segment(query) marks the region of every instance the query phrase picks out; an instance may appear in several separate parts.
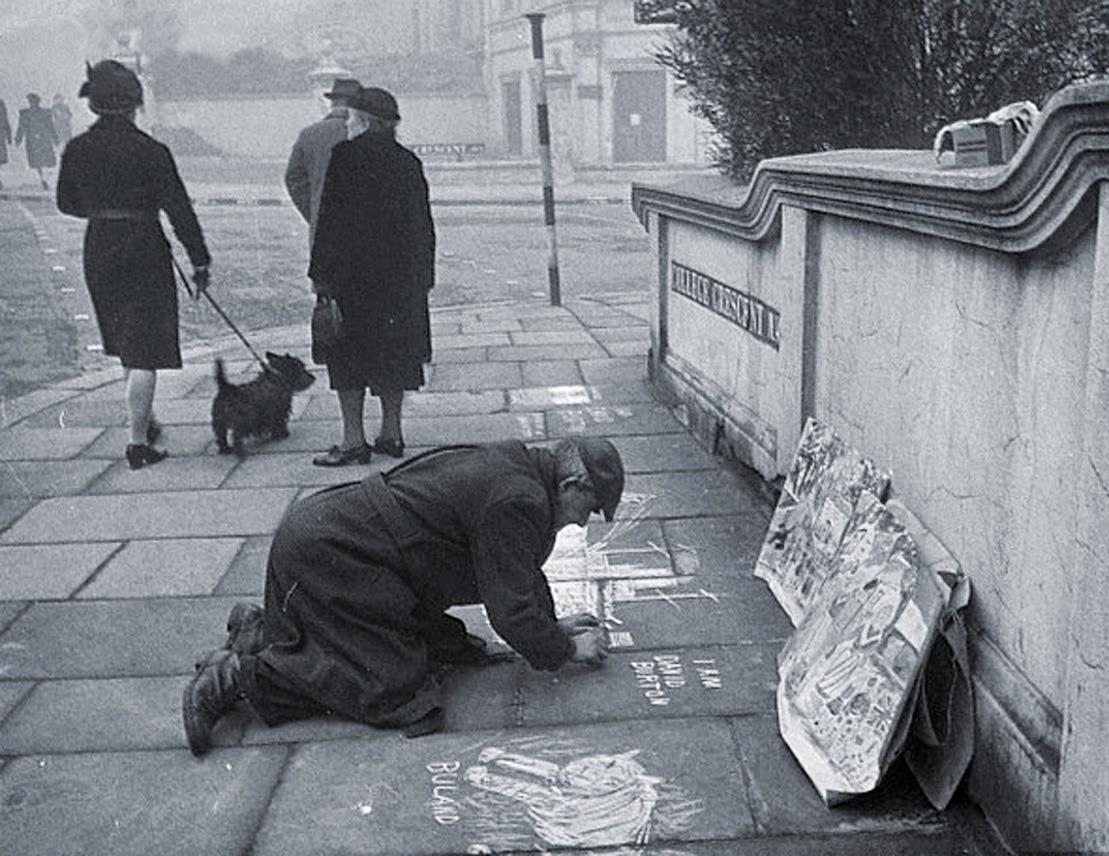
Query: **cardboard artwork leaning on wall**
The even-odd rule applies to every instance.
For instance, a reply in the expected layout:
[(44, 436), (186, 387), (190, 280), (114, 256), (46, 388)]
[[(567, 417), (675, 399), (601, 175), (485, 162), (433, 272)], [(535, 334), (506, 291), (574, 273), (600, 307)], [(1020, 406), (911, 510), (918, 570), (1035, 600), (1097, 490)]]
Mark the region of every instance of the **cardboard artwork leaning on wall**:
[(811, 418), (807, 422), (786, 479), (765, 540), (756, 563), (755, 577), (764, 579), (795, 627), (800, 622), (830, 571), (830, 563), (844, 533), (851, 525), (859, 498), (864, 492), (883, 497), (891, 477), (843, 442), (831, 428)]
[(874, 789), (901, 751), (933, 806), (946, 808), (973, 754), (973, 703), (960, 610), (969, 602), (969, 584), (953, 555), (896, 499), (884, 504), (876, 493), (860, 486), (867, 481), (886, 489), (887, 478), (825, 426), (809, 421), (754, 573), (766, 580), (797, 627), (779, 655), (778, 717), (780, 733), (828, 806)]

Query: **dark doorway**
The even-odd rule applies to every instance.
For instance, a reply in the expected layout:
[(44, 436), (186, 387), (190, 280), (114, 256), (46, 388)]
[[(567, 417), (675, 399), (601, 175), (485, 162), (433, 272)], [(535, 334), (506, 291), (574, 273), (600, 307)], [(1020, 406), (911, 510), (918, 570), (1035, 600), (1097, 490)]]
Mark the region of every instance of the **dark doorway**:
[(502, 82), (502, 98), (506, 151), (508, 155), (522, 155), (521, 85), (519, 81)]
[(664, 161), (666, 157), (666, 74), (662, 71), (638, 71), (634, 72), (615, 72), (613, 77), (613, 162), (653, 162)]

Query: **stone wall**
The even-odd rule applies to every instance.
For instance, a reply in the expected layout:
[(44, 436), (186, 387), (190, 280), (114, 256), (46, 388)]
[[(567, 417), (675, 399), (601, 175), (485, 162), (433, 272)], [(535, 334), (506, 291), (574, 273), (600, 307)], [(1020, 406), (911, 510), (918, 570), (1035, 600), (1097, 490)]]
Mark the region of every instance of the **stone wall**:
[(748, 188), (717, 182), (633, 188), (633, 205), (658, 243), (659, 277), (654, 323), (653, 371), (659, 391), (682, 405), (691, 428), (710, 445), (774, 480), (786, 472), (804, 420), (811, 415), (831, 425), (853, 446), (893, 472), (893, 491), (953, 553), (972, 579), (972, 650), (977, 696), (977, 753), (970, 777), (970, 790), (1017, 850), (1104, 850), (1109, 848), (1109, 773), (1104, 762), (1109, 703), (1109, 606), (1102, 590), (1109, 561), (1109, 342), (1109, 83), (1071, 87), (1054, 96), (1013, 161), (1000, 167), (954, 168), (950, 154), (938, 165), (930, 152), (848, 151), (764, 161)]

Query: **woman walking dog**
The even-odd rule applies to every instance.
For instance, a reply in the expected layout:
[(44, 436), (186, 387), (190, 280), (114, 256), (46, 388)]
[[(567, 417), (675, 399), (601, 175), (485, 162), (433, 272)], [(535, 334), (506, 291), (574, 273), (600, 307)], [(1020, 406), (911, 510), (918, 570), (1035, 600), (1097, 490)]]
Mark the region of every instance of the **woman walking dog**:
[(99, 118), (87, 131), (73, 138), (63, 152), (56, 194), (57, 206), (63, 213), (89, 220), (84, 243), (84, 271), (106, 355), (119, 357), (126, 380), (130, 438), (124, 455), (132, 470), (162, 461), (168, 453), (153, 446), (162, 430), (152, 414), (158, 369), (181, 368), (176, 287), (171, 251), (158, 219), (160, 210), (166, 211), (175, 233), (189, 255), (198, 294), (208, 286), (210, 256), (198, 221), (169, 149), (135, 127), (135, 112), (143, 102), (142, 86), (136, 75), (118, 62), (105, 60), (90, 68), (78, 96), (89, 98), (89, 107)]

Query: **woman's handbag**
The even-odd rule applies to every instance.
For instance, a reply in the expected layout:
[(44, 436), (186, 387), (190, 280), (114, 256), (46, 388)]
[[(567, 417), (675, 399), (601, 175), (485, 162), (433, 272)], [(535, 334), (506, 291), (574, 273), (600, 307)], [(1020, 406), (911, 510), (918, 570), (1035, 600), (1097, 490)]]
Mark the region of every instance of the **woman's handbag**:
[(318, 295), (311, 319), (311, 356), (314, 363), (318, 365), (325, 364), (332, 349), (341, 341), (343, 332), (342, 314), (335, 298), (327, 295)]

